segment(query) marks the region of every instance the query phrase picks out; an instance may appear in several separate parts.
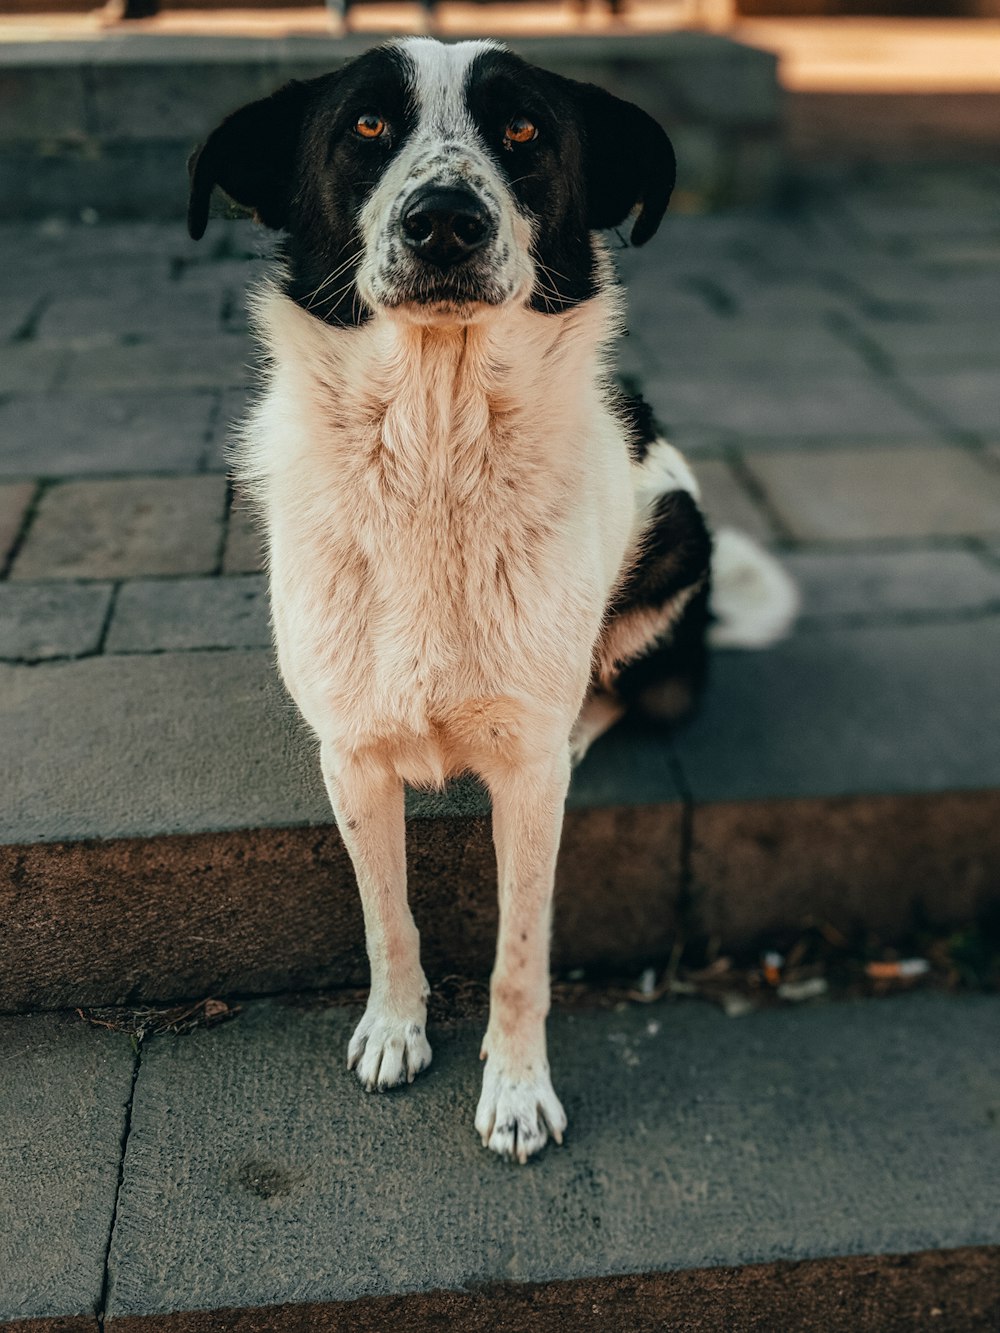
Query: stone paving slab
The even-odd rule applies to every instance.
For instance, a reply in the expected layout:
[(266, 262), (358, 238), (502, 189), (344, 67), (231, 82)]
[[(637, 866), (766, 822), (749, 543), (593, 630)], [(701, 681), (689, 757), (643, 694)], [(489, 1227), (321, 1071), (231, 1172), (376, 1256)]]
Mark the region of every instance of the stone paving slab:
[(271, 641), (265, 580), (258, 576), (169, 580), (133, 580), (120, 589), (108, 634), (107, 649), (108, 653), (142, 653), (190, 649), (267, 647)]
[(965, 622), (809, 631), (765, 653), (720, 652), (713, 661), (711, 685), (702, 711), (675, 739), (679, 760), (694, 801), (747, 801), (791, 797), (988, 789), (1000, 785), (1000, 754), (991, 720), (997, 713), (997, 662), (1000, 658), (1000, 616)]
[[(134, 837), (238, 828), (271, 828), (333, 821), (319, 772), (316, 747), (277, 680), (269, 651), (236, 650), (92, 658), (42, 667), (0, 666), (0, 751), (8, 757), (10, 796), (0, 816), (0, 843), (22, 843), (94, 837)], [(661, 735), (622, 728), (614, 731), (578, 774), (571, 795), (571, 809), (603, 804), (630, 805), (676, 801), (680, 797)], [(409, 816), (481, 814), (489, 807), (477, 783), (454, 783), (446, 793), (408, 792)]]
[(246, 389), (225, 390), (221, 395), (212, 437), (206, 456), (206, 467), (210, 470), (228, 471), (230, 467), (228, 453), (236, 429), (246, 416), (250, 401), (250, 394)]
[(40, 584), (0, 582), (0, 658), (34, 661), (57, 657), (74, 657), (98, 651), (112, 595), (112, 586), (108, 584), (45, 583)]
[[(993, 365), (988, 368), (954, 370), (940, 374), (928, 369), (920, 373), (905, 372), (903, 380), (943, 412), (949, 421), (960, 429), (995, 435), (1000, 428), (1000, 359), (995, 356)], [(999, 340), (995, 330), (991, 336), (995, 346)]]
[(107, 473), (191, 472), (197, 470), (205, 450), (216, 405), (212, 395), (205, 393), (129, 392), (97, 395), (65, 394), (20, 397), (0, 405), (0, 476), (73, 476)]
[[(899, 321), (890, 323), (866, 320), (859, 324), (864, 336), (875, 343), (904, 373), (919, 369), (921, 377), (913, 383), (924, 392), (933, 389), (942, 370), (947, 370), (950, 376), (958, 367), (979, 367), (995, 371), (998, 359), (996, 317), (994, 312), (985, 312), (978, 318)], [(1000, 419), (1000, 406), (993, 415)], [(926, 373), (934, 377), (927, 380)]]
[(675, 313), (654, 284), (644, 298), (630, 291), (628, 303), (629, 317), (646, 349), (646, 372), (653, 378), (671, 381), (733, 379), (753, 382), (778, 380), (784, 387), (799, 380), (811, 381), (838, 374), (848, 379), (862, 372), (863, 364), (857, 350), (837, 337), (821, 321), (813, 309), (796, 310), (793, 305), (775, 311), (740, 312), (738, 319), (707, 316), (691, 319)]
[[(16, 394), (28, 392), (46, 392), (55, 389), (65, 377), (71, 352), (60, 346), (45, 346), (31, 342), (16, 342), (4, 345), (0, 354), (0, 394)], [(0, 442), (5, 453), (13, 434), (10, 426), (0, 416)]]
[(728, 462), (720, 459), (701, 458), (697, 461), (694, 470), (701, 489), (703, 506), (711, 527), (715, 530), (724, 526), (735, 527), (764, 543), (773, 542), (776, 536), (774, 528), (764, 510), (749, 493)]
[(145, 342), (96, 344), (88, 349), (74, 352), (66, 371), (64, 385), (65, 389), (90, 393), (103, 393), (144, 389), (212, 390), (246, 385), (252, 356), (245, 338), (232, 334), (220, 333), (213, 336), (165, 339)]
[(344, 1066), (344, 1049), (357, 1014), (342, 1009), (304, 1010), (273, 1004), (248, 1004), (236, 1021), (207, 1032), (147, 1041), (137, 1086), (110, 1264), (109, 1314), (113, 1317), (169, 1310), (333, 1300), (502, 1280), (523, 1281), (845, 1254), (898, 1252), (997, 1242), (1000, 1165), (995, 1149), (998, 1002), (995, 997), (919, 997), (760, 1013), (737, 1021), (697, 1004), (555, 1014), (550, 1021), (550, 1063), (570, 1120), (566, 1144), (520, 1170), (484, 1152), (472, 1127), (480, 1074), (478, 1022), (431, 1030), (435, 1064), (411, 1089), (383, 1096), (364, 1095)]
[(49, 303), (39, 321), (37, 333), (40, 338), (62, 342), (128, 336), (180, 337), (187, 331), (191, 335), (209, 338), (221, 328), (221, 290), (215, 302), (205, 293), (183, 289), (165, 276), (156, 283), (143, 283), (133, 292), (122, 292), (117, 284), (91, 295), (60, 294)]
[(263, 543), (256, 523), (247, 505), (237, 496), (230, 511), (223, 562), (223, 571), (226, 575), (258, 572), (264, 568)]
[(159, 574), (212, 573), (220, 554), (225, 501), (225, 481), (219, 476), (65, 482), (46, 491), (12, 570), (12, 578), (111, 578)]
[(3, 842), (123, 836), (234, 827), (269, 827), (331, 820), (313, 743), (299, 726), (272, 670), (268, 652), (205, 653), (126, 657), (97, 657), (74, 663), (31, 668), (5, 667), (2, 695), (11, 798), (4, 802)]
[(4, 566), (13, 547), (20, 533), (26, 512), (35, 495), (37, 488), (31, 481), (21, 483), (0, 483), (0, 569)]
[(135, 1057), (128, 1036), (89, 1028), (73, 1015), (44, 1015), (0, 1020), (0, 1272), (0, 1319), (86, 1314), (97, 1310), (101, 1300), (105, 1253), (111, 1230), (126, 1109), (130, 1094)]
[[(0, 839), (11, 843), (330, 822), (314, 749), (277, 684), (267, 652), (236, 651), (96, 658), (74, 663), (3, 670), (2, 718), (14, 796), (6, 805)], [(810, 631), (765, 654), (719, 653), (703, 712), (675, 740), (681, 766), (696, 802), (974, 789), (1000, 785), (1000, 756), (983, 721), (995, 712), (1000, 617), (963, 622)], [(661, 731), (638, 725), (614, 729), (577, 774), (570, 805), (662, 803), (677, 795)], [(446, 797), (411, 794), (411, 813), (479, 813), (484, 800), (451, 791)]]
[(11, 340), (27, 327), (38, 304), (38, 296), (26, 291), (18, 294), (11, 294), (0, 309), (0, 342)]
[(722, 380), (708, 378), (703, 365), (697, 376), (664, 369), (644, 383), (644, 392), (669, 431), (676, 425), (697, 425), (736, 432), (744, 438), (767, 441), (837, 436), (861, 439), (888, 436), (926, 438), (935, 433), (917, 414), (898, 399), (886, 385), (869, 377), (831, 377), (789, 366), (773, 365), (766, 378), (727, 374)]
[(746, 466), (756, 477), (791, 534), (802, 540), (850, 540), (1000, 535), (1000, 476), (970, 451), (955, 448), (915, 445), (880, 449), (842, 448), (746, 453)]
[(802, 599), (802, 623), (811, 624), (846, 618), (878, 619), (890, 615), (912, 615), (1000, 610), (1000, 571), (980, 556), (966, 550), (922, 549), (906, 551), (851, 552), (786, 552), (781, 560), (800, 588)]

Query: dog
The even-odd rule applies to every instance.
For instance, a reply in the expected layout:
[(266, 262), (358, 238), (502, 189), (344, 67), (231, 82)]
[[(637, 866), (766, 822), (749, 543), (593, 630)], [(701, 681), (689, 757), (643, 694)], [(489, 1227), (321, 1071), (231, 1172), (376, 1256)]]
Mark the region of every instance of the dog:
[(292, 83), (226, 118), (192, 157), (188, 224), (192, 239), (204, 235), (213, 186), (285, 236), (278, 271), (252, 299), (252, 321), (265, 354), (264, 386), (236, 445), (235, 472), (263, 514), (278, 665), (288, 690), (319, 741), (322, 775), (359, 883), (371, 973), (370, 999), (348, 1048), (348, 1063), (367, 1090), (385, 1090), (416, 1077), (432, 1060), (425, 1027), (429, 991), (406, 893), (404, 783), (439, 787), (455, 774), (478, 774), (490, 791), (498, 872), (499, 928), (475, 1128), (490, 1150), (522, 1163), (566, 1130), (566, 1116), (551, 1082), (546, 1043), (553, 880), (571, 764), (630, 707), (671, 722), (690, 710), (704, 681), (709, 620), (728, 642), (771, 642), (793, 615), (794, 594), (779, 565), (737, 533), (718, 535), (715, 603), (710, 602), (712, 545), (694, 476), (681, 454), (658, 436), (648, 408), (614, 386), (611, 348), (623, 325), (623, 301), (602, 231), (631, 222), (632, 245), (649, 242), (663, 219), (675, 180), (675, 157), (666, 133), (646, 112), (598, 88), (532, 67), (495, 42), (410, 38), (384, 44), (323, 77)]

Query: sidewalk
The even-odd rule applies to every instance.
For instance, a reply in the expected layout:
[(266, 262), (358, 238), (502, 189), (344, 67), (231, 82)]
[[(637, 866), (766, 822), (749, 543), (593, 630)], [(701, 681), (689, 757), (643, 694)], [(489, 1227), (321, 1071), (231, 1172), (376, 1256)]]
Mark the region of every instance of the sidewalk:
[(565, 1144), (521, 1169), (484, 1152), (473, 1129), (482, 1017), (435, 1023), (435, 1063), (410, 1089), (366, 1097), (342, 1062), (357, 1011), (291, 998), (245, 1005), (236, 1020), (210, 1030), (143, 1038), (88, 1026), (71, 1014), (0, 1020), (5, 1072), (0, 1101), (0, 1318), (38, 1318), (18, 1333), (315, 1333), (509, 1329), (567, 1333), (813, 1329), (828, 1333), (906, 1333), (925, 1326), (963, 1333), (989, 1330), (997, 1299), (996, 996), (925, 996), (770, 1011), (735, 1021), (696, 1002), (556, 1012), (550, 1022), (551, 1067), (571, 1120)]
[[(1000, 872), (997, 663), (1000, 659), (1000, 391), (997, 368), (1000, 236), (991, 176), (977, 169), (886, 170), (872, 180), (825, 177), (796, 214), (672, 218), (648, 250), (618, 255), (630, 286), (631, 334), (622, 347), (622, 373), (649, 395), (673, 439), (692, 456), (713, 522), (736, 524), (780, 551), (804, 590), (803, 616), (792, 639), (764, 654), (718, 653), (703, 712), (671, 742), (643, 728), (616, 727), (575, 774), (560, 870), (555, 966), (615, 970), (665, 958), (679, 932), (742, 950), (815, 919), (897, 940), (928, 923), (950, 929), (988, 912)], [(0, 739), (11, 795), (0, 814), (0, 861), (10, 872), (0, 905), (8, 925), (0, 1010), (239, 992), (363, 983), (364, 959), (351, 876), (322, 791), (313, 746), (275, 680), (257, 538), (223, 471), (227, 428), (244, 406), (251, 352), (244, 325), (244, 290), (262, 270), (250, 226), (218, 222), (198, 248), (175, 225), (9, 226), (3, 232), (0, 455), (4, 574), (0, 587)], [(411, 794), (412, 891), (438, 971), (488, 971), (496, 918), (484, 795), (466, 782), (442, 797)]]

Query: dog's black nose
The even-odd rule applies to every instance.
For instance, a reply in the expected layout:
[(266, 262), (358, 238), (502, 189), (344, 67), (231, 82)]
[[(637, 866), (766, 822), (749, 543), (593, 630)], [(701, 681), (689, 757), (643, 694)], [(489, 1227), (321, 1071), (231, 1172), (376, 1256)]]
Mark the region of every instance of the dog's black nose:
[(474, 195), (461, 189), (434, 188), (420, 192), (408, 203), (401, 216), (401, 228), (404, 242), (422, 258), (442, 269), (456, 265), (487, 243), (492, 233), (491, 223), (482, 205)]

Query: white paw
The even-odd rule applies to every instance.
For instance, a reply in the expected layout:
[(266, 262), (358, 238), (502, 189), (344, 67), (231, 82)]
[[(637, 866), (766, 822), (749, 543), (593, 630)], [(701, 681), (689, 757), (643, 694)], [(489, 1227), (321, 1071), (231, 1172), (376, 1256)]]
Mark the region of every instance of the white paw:
[(547, 1067), (541, 1066), (517, 1078), (508, 1076), (494, 1060), (489, 1059), (484, 1072), (483, 1087), (475, 1119), (475, 1125), (484, 1145), (501, 1156), (525, 1164), (528, 1158), (545, 1146), (550, 1133), (556, 1143), (561, 1144), (567, 1121), (565, 1113), (553, 1089)]
[(350, 1040), (348, 1052), (348, 1068), (355, 1070), (359, 1080), (368, 1091), (382, 1091), (412, 1080), (431, 1063), (432, 1052), (425, 1034), (425, 1018), (423, 1012), (407, 1016), (394, 1015), (370, 1005)]

